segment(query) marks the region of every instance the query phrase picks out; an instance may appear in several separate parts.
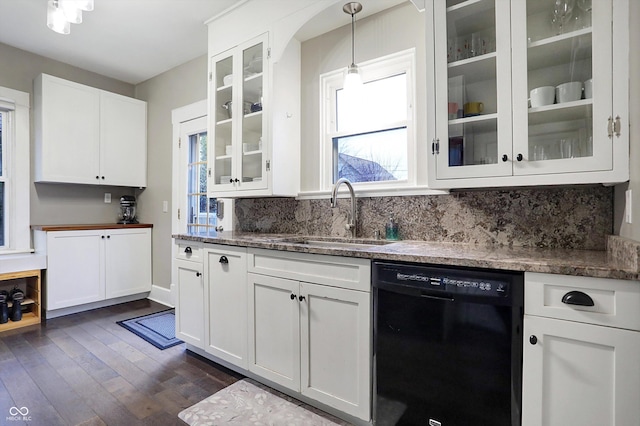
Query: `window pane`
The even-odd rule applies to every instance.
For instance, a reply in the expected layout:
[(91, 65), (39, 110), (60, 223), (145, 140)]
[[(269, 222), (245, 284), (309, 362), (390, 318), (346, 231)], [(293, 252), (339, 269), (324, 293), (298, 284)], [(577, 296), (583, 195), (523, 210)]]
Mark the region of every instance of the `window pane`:
[(4, 157), (3, 152), (4, 143), (3, 138), (3, 127), (4, 114), (0, 112), (0, 176), (3, 176), (3, 161)]
[(337, 115), (336, 130), (340, 132), (347, 131), (351, 129), (362, 128), (373, 123), (377, 128), (394, 125), (401, 121), (407, 120), (407, 78), (405, 73), (365, 83), (360, 91), (352, 96), (341, 89), (336, 92), (336, 109)]
[(407, 151), (407, 133), (406, 126), (389, 130), (335, 138), (333, 140), (333, 152), (338, 161), (334, 161), (334, 183), (337, 179), (345, 177), (352, 182), (364, 182), (383, 181), (406, 180), (408, 176)]
[(5, 246), (5, 187), (4, 182), (0, 182), (0, 246)]
[(207, 232), (210, 227), (215, 226), (215, 212), (210, 209), (211, 201), (207, 197), (207, 132), (189, 135), (189, 146), (187, 172), (187, 206), (188, 210), (187, 215), (187, 228), (190, 233), (202, 234)]

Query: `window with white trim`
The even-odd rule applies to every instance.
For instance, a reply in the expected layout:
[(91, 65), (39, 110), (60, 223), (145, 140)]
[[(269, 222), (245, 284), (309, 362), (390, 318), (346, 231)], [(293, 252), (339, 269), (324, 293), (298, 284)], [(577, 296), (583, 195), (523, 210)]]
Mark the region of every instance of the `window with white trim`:
[(322, 181), (325, 188), (329, 188), (338, 178), (346, 177), (354, 184), (372, 189), (398, 188), (415, 185), (415, 137), (413, 98), (415, 90), (415, 53), (412, 49), (358, 64), (363, 79), (363, 85), (357, 92), (343, 90), (344, 69), (320, 75), (321, 105)]
[(30, 167), (29, 152), (29, 94), (0, 86), (0, 254), (27, 252), (32, 251), (31, 246), (29, 204)]

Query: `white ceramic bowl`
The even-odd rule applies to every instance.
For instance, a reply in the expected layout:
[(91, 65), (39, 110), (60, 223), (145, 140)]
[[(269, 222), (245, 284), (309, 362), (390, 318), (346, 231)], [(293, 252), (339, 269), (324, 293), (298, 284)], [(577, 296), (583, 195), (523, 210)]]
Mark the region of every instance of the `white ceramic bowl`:
[(226, 74), (223, 78), (223, 83), (225, 86), (230, 85), (232, 84), (233, 80), (233, 75), (231, 74), (227, 75)]
[(553, 104), (555, 96), (555, 88), (552, 86), (545, 86), (536, 88), (530, 91), (530, 97), (531, 107), (534, 108)]
[(584, 94), (585, 99), (589, 99), (593, 97), (593, 84), (592, 79), (589, 79), (584, 82)]
[(556, 87), (556, 102), (561, 103), (581, 100), (582, 95), (582, 91), (583, 83), (578, 81), (574, 82), (569, 82), (561, 84)]

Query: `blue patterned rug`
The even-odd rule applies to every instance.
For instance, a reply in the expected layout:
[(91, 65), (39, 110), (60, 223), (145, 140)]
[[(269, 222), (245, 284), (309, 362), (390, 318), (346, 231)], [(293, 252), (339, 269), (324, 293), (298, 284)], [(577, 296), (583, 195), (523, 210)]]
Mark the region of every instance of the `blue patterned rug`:
[(175, 337), (175, 318), (174, 309), (164, 311), (118, 322), (116, 323), (120, 325), (162, 350), (183, 342)]

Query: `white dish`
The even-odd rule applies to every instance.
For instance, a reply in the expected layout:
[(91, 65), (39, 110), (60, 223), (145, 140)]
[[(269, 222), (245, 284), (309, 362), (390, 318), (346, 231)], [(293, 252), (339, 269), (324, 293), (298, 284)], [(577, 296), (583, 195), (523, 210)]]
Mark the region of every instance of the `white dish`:
[(575, 101), (581, 100), (582, 95), (582, 91), (583, 83), (579, 81), (569, 82), (561, 84), (556, 86), (555, 97), (557, 102), (560, 103)]
[(233, 81), (233, 76), (232, 74), (228, 74), (223, 77), (223, 84), (226, 86), (231, 85)]

